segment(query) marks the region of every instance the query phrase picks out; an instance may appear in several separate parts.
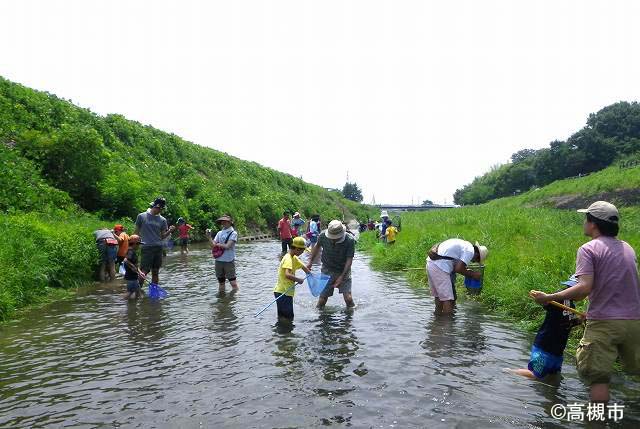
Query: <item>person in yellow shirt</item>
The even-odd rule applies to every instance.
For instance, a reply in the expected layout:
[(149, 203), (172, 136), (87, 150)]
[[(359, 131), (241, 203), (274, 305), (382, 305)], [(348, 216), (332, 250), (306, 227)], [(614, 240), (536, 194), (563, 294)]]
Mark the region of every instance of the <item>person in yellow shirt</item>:
[(294, 275), (298, 269), (302, 269), (307, 275), (311, 272), (298, 257), (305, 251), (305, 240), (301, 237), (295, 237), (289, 250), (282, 258), (278, 271), (278, 280), (274, 290), (274, 295), (276, 299), (279, 320), (293, 321), (294, 317), (293, 306), (293, 299), (295, 292), (295, 285), (304, 283), (304, 278), (299, 278)]
[(390, 245), (395, 243), (396, 236), (398, 232), (397, 228), (393, 225), (391, 220), (387, 220), (387, 227), (385, 233), (386, 238), (386, 242)]

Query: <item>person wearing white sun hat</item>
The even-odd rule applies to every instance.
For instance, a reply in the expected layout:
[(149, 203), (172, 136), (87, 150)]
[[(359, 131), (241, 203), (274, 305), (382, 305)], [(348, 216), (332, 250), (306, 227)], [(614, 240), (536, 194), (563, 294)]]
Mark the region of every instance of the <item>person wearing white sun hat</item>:
[(433, 246), (428, 253), (426, 267), (429, 285), (436, 304), (435, 313), (452, 313), (456, 298), (455, 285), (455, 274), (459, 273), (466, 277), (481, 280), (482, 272), (469, 270), (468, 265), (472, 262), (483, 263), (488, 254), (488, 249), (477, 242), (473, 244), (465, 240), (454, 238), (442, 242)]
[(340, 220), (332, 220), (329, 224), (327, 230), (321, 232), (318, 238), (317, 244), (313, 248), (307, 267), (311, 269), (312, 265), (321, 249), (322, 249), (321, 260), (321, 272), (332, 277), (327, 286), (321, 293), (317, 304), (318, 308), (323, 308), (327, 301), (329, 296), (332, 296), (336, 287), (342, 295), (348, 308), (355, 306), (351, 291), (352, 282), (351, 275), (351, 267), (355, 251), (355, 240), (352, 235), (346, 233), (346, 228)]

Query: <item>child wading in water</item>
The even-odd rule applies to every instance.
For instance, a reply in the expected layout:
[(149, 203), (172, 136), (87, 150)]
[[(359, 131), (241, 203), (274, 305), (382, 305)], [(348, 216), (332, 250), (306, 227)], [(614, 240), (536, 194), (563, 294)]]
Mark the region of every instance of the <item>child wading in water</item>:
[(189, 251), (188, 247), (189, 241), (189, 231), (194, 228), (189, 224), (181, 217), (177, 219), (179, 235), (181, 250), (181, 254), (188, 253)]
[(137, 251), (141, 243), (139, 235), (130, 235), (128, 242), (129, 247), (125, 259), (122, 261), (125, 266), (125, 273), (124, 278), (127, 284), (127, 290), (126, 299), (132, 299), (137, 298), (142, 296), (142, 292), (140, 287), (144, 278), (139, 271), (137, 266), (138, 262), (138, 258)]
[(293, 299), (295, 292), (295, 284), (302, 284), (305, 278), (299, 278), (295, 277), (295, 273), (298, 269), (302, 269), (307, 275), (311, 272), (298, 257), (305, 251), (305, 240), (301, 237), (295, 237), (289, 250), (282, 258), (278, 271), (278, 280), (274, 290), (274, 296), (277, 298), (284, 294), (284, 296), (276, 300), (279, 320), (293, 321), (294, 317), (293, 304)]
[[(550, 375), (560, 373), (563, 361), (563, 356), (571, 329), (575, 326), (581, 323), (580, 317), (576, 314), (570, 311), (555, 306), (551, 304), (544, 305), (546, 312), (546, 316), (536, 335), (531, 351), (530, 360), (527, 368), (513, 369), (513, 373), (534, 379), (543, 379)], [(567, 287), (571, 287), (577, 284), (577, 280), (573, 275), (570, 280), (561, 283)], [(574, 302), (566, 299), (562, 304), (571, 308), (575, 308)]]

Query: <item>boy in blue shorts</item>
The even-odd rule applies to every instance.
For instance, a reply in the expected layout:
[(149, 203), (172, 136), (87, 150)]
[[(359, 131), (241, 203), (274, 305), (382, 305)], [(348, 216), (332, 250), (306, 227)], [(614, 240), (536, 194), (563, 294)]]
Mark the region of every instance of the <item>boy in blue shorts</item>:
[(142, 296), (142, 292), (140, 287), (143, 279), (137, 267), (138, 259), (137, 251), (141, 242), (139, 235), (131, 235), (129, 238), (129, 248), (123, 261), (125, 268), (125, 273), (124, 278), (127, 284), (127, 290), (126, 299), (132, 299), (137, 298)]
[(294, 317), (293, 306), (293, 299), (295, 292), (295, 284), (302, 284), (305, 278), (299, 278), (295, 277), (295, 273), (299, 268), (308, 274), (312, 271), (298, 258), (305, 250), (305, 241), (303, 237), (294, 237), (291, 246), (288, 251), (282, 258), (278, 271), (278, 280), (274, 290), (274, 294), (275, 298), (281, 297), (276, 301), (279, 320), (293, 321)]
[[(560, 373), (563, 361), (563, 356), (571, 329), (575, 326), (581, 323), (580, 317), (574, 313), (555, 306), (551, 304), (544, 305), (546, 312), (545, 318), (536, 335), (531, 351), (530, 360), (527, 368), (511, 370), (516, 374), (535, 379), (543, 379), (550, 375)], [(568, 281), (561, 283), (567, 287), (571, 287), (577, 284), (577, 279), (574, 274)], [(574, 301), (566, 300), (561, 304), (575, 309)]]

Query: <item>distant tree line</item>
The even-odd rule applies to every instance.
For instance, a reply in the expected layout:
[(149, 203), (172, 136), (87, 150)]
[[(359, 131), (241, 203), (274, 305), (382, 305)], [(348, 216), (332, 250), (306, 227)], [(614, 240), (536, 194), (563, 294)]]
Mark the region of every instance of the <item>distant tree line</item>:
[(509, 163), (493, 167), (490, 171), (474, 180), (454, 193), (454, 203), (459, 204), (476, 204), (530, 190), (531, 188), (544, 186), (556, 180), (586, 174), (600, 170), (612, 164), (615, 160), (640, 153), (640, 105), (636, 102), (618, 102), (589, 115), (586, 126), (572, 135), (565, 141), (552, 141), (549, 147), (537, 150), (531, 149), (523, 149), (513, 154)]

